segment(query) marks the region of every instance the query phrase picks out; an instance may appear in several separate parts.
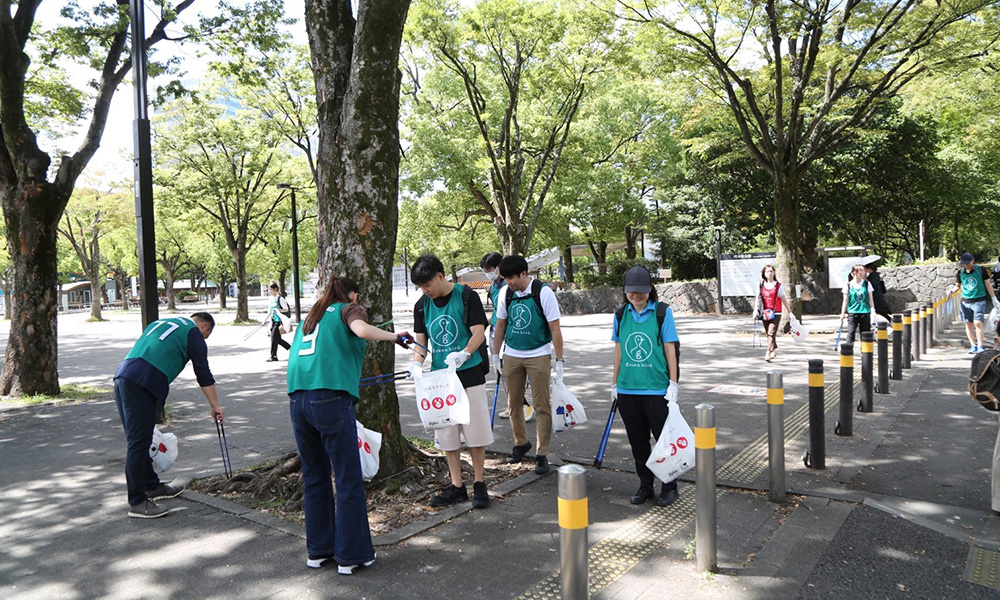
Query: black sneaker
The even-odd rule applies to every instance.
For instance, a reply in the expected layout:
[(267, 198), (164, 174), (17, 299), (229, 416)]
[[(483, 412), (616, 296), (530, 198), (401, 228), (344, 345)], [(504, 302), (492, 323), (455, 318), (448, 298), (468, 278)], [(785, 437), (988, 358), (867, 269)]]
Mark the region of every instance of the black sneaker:
[(134, 506), (130, 506), (127, 516), (133, 518), (137, 518), (150, 519), (162, 517), (171, 512), (166, 508), (155, 503), (150, 500), (148, 500), (140, 504)]
[(185, 490), (185, 486), (174, 486), (162, 483), (159, 486), (147, 492), (147, 498), (150, 500), (165, 498), (173, 498), (181, 494)]
[(642, 484), (638, 489), (634, 495), (630, 497), (630, 504), (637, 505), (643, 504), (654, 496), (653, 486), (650, 484)]
[(663, 484), (661, 488), (661, 492), (656, 502), (657, 506), (664, 507), (668, 506), (676, 500), (678, 496), (678, 490), (675, 482), (673, 485)]
[(551, 470), (549, 464), (547, 460), (547, 456), (543, 455), (538, 455), (540, 456), (536, 456), (534, 472), (539, 475), (545, 475)]
[(490, 501), (485, 482), (474, 482), (473, 489), (472, 506), (475, 508), (489, 508)]
[(506, 463), (511, 464), (517, 463), (522, 461), (529, 450), (531, 449), (532, 445), (530, 440), (523, 445), (519, 446), (514, 446), (510, 455), (506, 460)]
[(278, 358), (273, 356), (271, 357), (267, 358), (265, 362), (277, 362), (278, 360)]
[(463, 502), (468, 500), (467, 490), (465, 485), (459, 487), (450, 485), (437, 495), (431, 498), (430, 503), (431, 507), (444, 507), (459, 502)]

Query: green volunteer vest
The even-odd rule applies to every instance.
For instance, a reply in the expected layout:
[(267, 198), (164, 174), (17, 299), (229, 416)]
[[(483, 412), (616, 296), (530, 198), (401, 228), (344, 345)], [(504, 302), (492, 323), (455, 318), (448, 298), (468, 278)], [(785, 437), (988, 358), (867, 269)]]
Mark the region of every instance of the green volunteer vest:
[(961, 279), (961, 288), (962, 298), (968, 300), (982, 298), (988, 295), (985, 286), (980, 267), (976, 266), (971, 273), (966, 272), (964, 268), (959, 271), (959, 275)]
[[(430, 297), (424, 297), (424, 314), (425, 328), (433, 351), (431, 370), (438, 370), (446, 368), (445, 357), (450, 353), (464, 350), (472, 336), (471, 330), (465, 323), (465, 312), (462, 296), (465, 288), (464, 284), (456, 284), (445, 307), (438, 308)], [(478, 351), (472, 351), (468, 360), (457, 370), (464, 370), (481, 364), (482, 358)]]
[(618, 388), (636, 390), (668, 389), (670, 383), (667, 363), (662, 343), (657, 343), (659, 324), (655, 314), (656, 302), (652, 303), (653, 313), (642, 323), (637, 323), (628, 309), (624, 310), (618, 332), (619, 346), (621, 351), (619, 372), (616, 382)]
[(301, 327), (297, 328), (291, 345), (287, 373), (288, 393), (303, 390), (328, 389), (346, 391), (357, 399), (359, 395), (359, 384), (366, 344), (364, 339), (357, 336), (343, 323), (342, 312), (347, 303), (335, 303), (328, 308), (310, 335), (304, 335)]
[(856, 287), (848, 283), (848, 312), (854, 314), (863, 314), (871, 312), (869, 301), (868, 286), (863, 284)]
[(187, 343), (189, 330), (198, 327), (192, 319), (185, 317), (171, 317), (157, 320), (149, 324), (126, 357), (126, 359), (140, 358), (164, 374), (169, 383), (173, 381), (183, 369), (190, 358)]
[[(534, 350), (543, 346), (551, 341), (551, 335), (538, 303), (530, 294), (520, 298), (515, 293), (510, 304), (507, 308), (507, 323), (505, 335), (505, 342), (511, 348), (524, 351)], [(545, 286), (543, 283), (539, 290), (539, 294)], [(528, 288), (530, 292), (530, 283)]]
[(494, 283), (491, 283), (487, 290), (490, 301), (493, 307), (493, 310), (490, 323), (491, 327), (495, 327), (497, 319), (497, 312), (496, 308), (499, 297), (499, 293), (503, 286), (499, 286)]
[(269, 305), (270, 316), (272, 322), (280, 322), (280, 319), (277, 312), (281, 311), (279, 301), (280, 295), (271, 298)]

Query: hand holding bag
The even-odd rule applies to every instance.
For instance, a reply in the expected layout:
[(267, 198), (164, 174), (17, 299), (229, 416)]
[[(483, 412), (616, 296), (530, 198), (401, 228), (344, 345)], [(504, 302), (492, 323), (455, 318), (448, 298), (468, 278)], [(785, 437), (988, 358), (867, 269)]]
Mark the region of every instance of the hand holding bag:
[(377, 473), (379, 468), (379, 453), (382, 443), (382, 434), (368, 429), (363, 426), (360, 421), (356, 421), (358, 441), (358, 446), (363, 477), (364, 481), (369, 481), (373, 479)]
[(454, 369), (443, 369), (426, 373), (414, 380), (418, 413), (427, 432), (448, 427), (458, 424), (465, 425), (470, 424), (470, 404), (465, 390)]
[(695, 466), (695, 448), (693, 432), (685, 420), (677, 403), (668, 403), (669, 413), (663, 429), (651, 454), (645, 465), (662, 481), (667, 482), (672, 481)]
[(177, 437), (172, 433), (163, 433), (156, 427), (154, 426), (152, 442), (149, 450), (150, 460), (156, 473), (162, 473), (171, 468), (175, 461), (178, 454), (178, 448)]
[(588, 420), (582, 403), (570, 392), (561, 379), (553, 377), (551, 381), (550, 401), (553, 432), (558, 433), (569, 429)]

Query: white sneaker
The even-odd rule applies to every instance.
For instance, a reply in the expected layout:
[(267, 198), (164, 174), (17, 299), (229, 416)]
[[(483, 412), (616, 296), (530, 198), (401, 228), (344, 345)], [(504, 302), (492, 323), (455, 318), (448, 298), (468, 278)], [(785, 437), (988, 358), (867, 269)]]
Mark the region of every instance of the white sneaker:
[(323, 557), (319, 558), (307, 558), (306, 564), (308, 568), (319, 568), (327, 561), (331, 559), (328, 557)]
[(526, 405), (524, 408), (525, 421), (528, 422), (533, 421), (535, 417), (535, 413), (534, 408), (530, 405)]
[(509, 409), (507, 409), (499, 413), (499, 416), (504, 419), (509, 419)]
[(375, 561), (375, 557), (371, 560), (363, 563), (359, 565), (358, 564), (352, 565), (338, 565), (338, 573), (341, 575), (351, 575), (354, 571), (360, 567), (370, 567)]

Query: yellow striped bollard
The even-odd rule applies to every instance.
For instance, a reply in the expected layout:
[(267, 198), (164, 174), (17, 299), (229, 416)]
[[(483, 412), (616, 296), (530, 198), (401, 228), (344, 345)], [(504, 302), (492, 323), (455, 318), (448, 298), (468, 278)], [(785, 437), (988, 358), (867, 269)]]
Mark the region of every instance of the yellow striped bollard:
[(580, 465), (564, 465), (558, 469), (558, 515), (560, 530), (561, 585), (563, 600), (586, 600), (589, 594), (588, 557), (588, 532), (589, 520), (585, 470)]
[(809, 425), (810, 443), (809, 450), (804, 458), (805, 467), (820, 470), (825, 469), (825, 426), (824, 367), (822, 359), (808, 359), (809, 408)]
[(769, 499), (773, 502), (784, 502), (786, 497), (785, 480), (784, 439), (783, 407), (784, 403), (783, 374), (779, 371), (775, 370), (767, 373), (767, 402), (769, 453)]
[(694, 428), (696, 453), (696, 555), (697, 569), (701, 572), (717, 572), (716, 528), (717, 524), (716, 509), (716, 429), (713, 405), (703, 403), (696, 406), (696, 427)]

